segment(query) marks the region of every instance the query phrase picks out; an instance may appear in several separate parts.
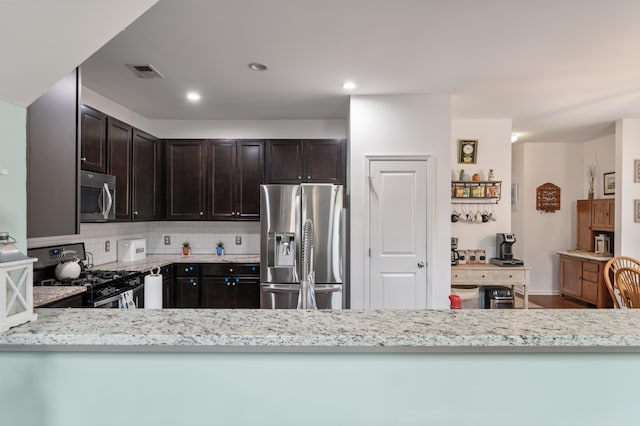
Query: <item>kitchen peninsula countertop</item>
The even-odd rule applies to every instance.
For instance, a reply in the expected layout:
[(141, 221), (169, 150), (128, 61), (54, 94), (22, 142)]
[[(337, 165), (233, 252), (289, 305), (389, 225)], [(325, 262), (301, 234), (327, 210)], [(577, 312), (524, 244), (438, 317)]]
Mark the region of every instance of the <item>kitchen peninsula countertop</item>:
[(96, 265), (95, 269), (114, 270), (123, 270), (147, 272), (154, 266), (160, 267), (175, 263), (260, 263), (260, 254), (240, 254), (242, 255), (227, 254), (220, 256), (212, 254), (210, 255), (197, 255), (199, 254), (185, 256), (180, 254), (153, 254), (145, 256), (146, 258), (138, 261), (128, 262), (114, 262), (100, 265)]
[(82, 293), (86, 291), (86, 287), (82, 286), (33, 286), (33, 303), (34, 307), (38, 307), (70, 297)]
[(558, 254), (577, 257), (589, 260), (600, 261), (609, 261), (612, 257), (611, 255), (607, 255), (597, 254), (596, 253), (583, 250), (571, 249), (572, 250), (557, 251), (556, 253)]
[(37, 309), (38, 319), (0, 333), (0, 351), (109, 351), (132, 352), (488, 352), (640, 352), (640, 310), (381, 310), (371, 311), (349, 310), (321, 311), (271, 310), (197, 310)]

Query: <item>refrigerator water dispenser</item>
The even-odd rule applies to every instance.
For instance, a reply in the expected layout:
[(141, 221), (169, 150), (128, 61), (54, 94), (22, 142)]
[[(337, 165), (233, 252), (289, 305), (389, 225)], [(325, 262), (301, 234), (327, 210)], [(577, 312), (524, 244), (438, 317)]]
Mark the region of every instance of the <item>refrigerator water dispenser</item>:
[(291, 267), (295, 265), (296, 254), (295, 233), (276, 233), (275, 236), (275, 267)]

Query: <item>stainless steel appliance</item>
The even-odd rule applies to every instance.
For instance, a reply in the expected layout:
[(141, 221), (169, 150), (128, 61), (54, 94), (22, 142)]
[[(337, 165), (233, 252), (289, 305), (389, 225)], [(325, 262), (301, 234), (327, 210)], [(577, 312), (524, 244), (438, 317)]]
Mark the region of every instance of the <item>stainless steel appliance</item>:
[(344, 251), (344, 231), (343, 186), (328, 184), (302, 184), (300, 185), (261, 185), (261, 269), (260, 274), (261, 288), (260, 303), (262, 308), (296, 308), (302, 280), (306, 278), (302, 276), (302, 228), (309, 219), (313, 225), (313, 243), (312, 260), (314, 276), (314, 290), (316, 306), (320, 309), (340, 309), (345, 307), (343, 285)]
[(518, 266), (523, 265), (523, 261), (518, 259), (514, 259), (512, 246), (516, 241), (515, 235), (511, 233), (496, 233), (496, 257), (490, 260), (491, 263), (501, 266)]
[(451, 265), (457, 265), (459, 264), (460, 256), (458, 250), (458, 238), (456, 237), (451, 237)]
[(484, 289), (485, 294), (484, 305), (485, 309), (510, 309), (514, 308), (515, 299), (514, 298), (514, 294), (511, 288), (500, 286), (485, 286)]
[[(129, 290), (133, 291), (133, 299), (137, 307), (144, 307), (144, 286), (143, 273), (135, 271), (115, 270), (94, 270), (88, 268), (87, 259), (84, 243), (70, 244), (29, 249), (27, 255), (38, 259), (34, 265), (33, 276), (33, 286), (86, 286), (86, 291), (83, 295), (83, 308), (118, 308), (121, 294)], [(55, 275), (55, 269), (60, 260), (60, 255), (65, 252), (75, 252), (75, 256), (79, 259), (83, 269), (77, 278), (58, 280)]]
[(116, 184), (116, 178), (115, 176), (83, 170), (81, 170), (81, 222), (105, 222), (109, 220), (115, 220)]

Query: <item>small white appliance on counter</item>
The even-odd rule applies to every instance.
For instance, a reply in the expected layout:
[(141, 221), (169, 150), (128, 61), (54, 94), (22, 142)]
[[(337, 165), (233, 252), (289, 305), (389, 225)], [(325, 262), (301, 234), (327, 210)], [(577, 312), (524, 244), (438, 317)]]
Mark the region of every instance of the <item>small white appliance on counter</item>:
[(144, 259), (146, 256), (146, 239), (139, 238), (137, 239), (130, 239), (118, 240), (117, 255), (117, 261), (128, 262), (135, 261)]

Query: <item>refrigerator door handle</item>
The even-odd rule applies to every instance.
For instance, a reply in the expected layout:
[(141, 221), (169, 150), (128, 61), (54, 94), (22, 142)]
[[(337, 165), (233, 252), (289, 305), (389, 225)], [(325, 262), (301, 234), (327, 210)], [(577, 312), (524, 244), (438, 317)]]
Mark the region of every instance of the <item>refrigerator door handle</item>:
[[(298, 293), (300, 289), (299, 285), (290, 286), (292, 285), (278, 285), (270, 284), (262, 286), (265, 292), (279, 293), (294, 292)], [(317, 285), (313, 288), (315, 293), (327, 293), (340, 292), (342, 289), (340, 285), (336, 286), (324, 287), (321, 285)]]

